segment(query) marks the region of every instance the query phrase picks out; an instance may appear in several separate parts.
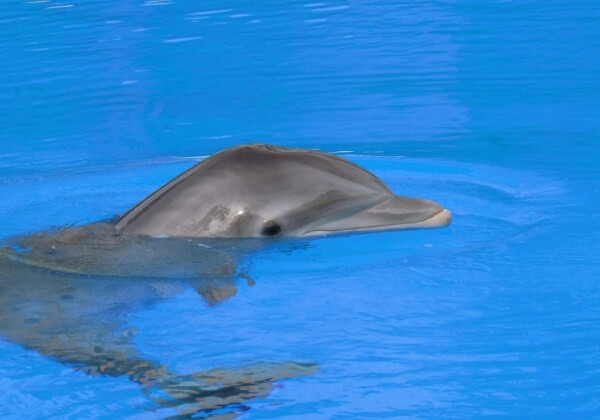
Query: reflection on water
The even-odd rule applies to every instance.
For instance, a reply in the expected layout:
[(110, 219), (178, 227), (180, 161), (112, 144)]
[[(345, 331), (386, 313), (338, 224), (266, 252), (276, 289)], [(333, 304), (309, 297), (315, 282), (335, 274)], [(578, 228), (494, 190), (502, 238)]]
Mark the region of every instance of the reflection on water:
[(382, 136), (403, 134), (405, 140), (462, 134), (467, 113), (448, 92), (457, 78), (457, 47), (446, 27), (460, 25), (465, 21), (447, 6), (420, 2), (404, 5), (386, 1), (378, 5), (309, 3), (297, 2), (279, 5), (167, 2), (124, 1), (113, 7), (94, 1), (83, 4), (64, 2), (69, 8), (54, 8), (53, 3), (17, 2), (10, 7), (4, 6), (5, 17), (0, 34), (4, 40), (5, 63), (11, 63), (0, 79), (4, 102), (0, 119), (5, 140), (19, 138), (19, 143), (8, 142), (11, 151), (19, 151), (26, 143), (32, 156), (20, 158), (32, 163), (50, 161), (56, 148), (67, 149), (82, 162), (97, 162), (213, 152), (224, 147), (250, 141), (273, 142), (281, 145), (360, 144), (363, 151), (371, 148), (362, 142), (387, 140)]

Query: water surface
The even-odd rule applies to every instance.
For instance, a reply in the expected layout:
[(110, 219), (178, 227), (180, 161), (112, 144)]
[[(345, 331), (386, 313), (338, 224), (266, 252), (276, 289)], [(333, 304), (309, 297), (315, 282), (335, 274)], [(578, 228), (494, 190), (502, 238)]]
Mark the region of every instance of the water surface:
[[(125, 329), (136, 329), (135, 348), (148, 359), (161, 361), (180, 374), (266, 362), (297, 361), (319, 365), (316, 374), (282, 380), (273, 392), (218, 412), (239, 414), (244, 418), (378, 418), (504, 415), (513, 417), (566, 416), (597, 417), (600, 413), (599, 253), (600, 67), (600, 9), (594, 1), (450, 2), (294, 2), (267, 5), (256, 2), (122, 1), (111, 5), (98, 1), (10, 1), (0, 4), (0, 238), (114, 217), (204, 156), (231, 145), (256, 141), (319, 149), (340, 154), (374, 172), (398, 194), (431, 198), (453, 211), (453, 224), (445, 229), (381, 233), (282, 243), (257, 251), (244, 261), (244, 269), (256, 284), (238, 279), (236, 295), (213, 306), (191, 289), (128, 311)], [(0, 416), (5, 417), (163, 417), (176, 411), (149, 406), (139, 386), (125, 378), (90, 376), (3, 338), (0, 342)]]

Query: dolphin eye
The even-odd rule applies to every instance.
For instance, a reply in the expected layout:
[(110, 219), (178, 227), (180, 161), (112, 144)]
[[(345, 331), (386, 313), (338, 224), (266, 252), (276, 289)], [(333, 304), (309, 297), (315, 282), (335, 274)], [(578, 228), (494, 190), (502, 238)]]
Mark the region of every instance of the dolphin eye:
[(274, 236), (278, 235), (281, 231), (281, 225), (274, 221), (269, 221), (264, 224), (262, 229), (261, 234), (265, 236)]

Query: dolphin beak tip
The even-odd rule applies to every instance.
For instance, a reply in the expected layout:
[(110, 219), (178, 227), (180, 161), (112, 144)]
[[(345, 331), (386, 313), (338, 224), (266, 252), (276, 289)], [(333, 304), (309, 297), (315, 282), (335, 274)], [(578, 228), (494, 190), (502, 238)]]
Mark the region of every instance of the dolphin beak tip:
[(442, 227), (450, 224), (452, 220), (452, 213), (447, 209), (443, 209), (439, 214), (438, 216)]
[(452, 214), (449, 210), (445, 209), (444, 212), (445, 212), (446, 222), (448, 224), (450, 224), (452, 220)]
[(428, 228), (435, 227), (442, 227), (446, 226), (450, 224), (452, 220), (452, 213), (447, 209), (443, 209), (437, 213), (433, 216), (422, 223), (417, 227), (424, 227)]

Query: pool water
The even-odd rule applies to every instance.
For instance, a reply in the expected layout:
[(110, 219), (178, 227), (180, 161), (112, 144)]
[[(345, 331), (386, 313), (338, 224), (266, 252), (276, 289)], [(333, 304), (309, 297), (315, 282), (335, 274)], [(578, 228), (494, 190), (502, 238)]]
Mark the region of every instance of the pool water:
[[(276, 380), (274, 390), (214, 411), (200, 410), (196, 416), (256, 418), (364, 418), (509, 416), (514, 417), (600, 417), (600, 117), (600, 7), (593, 1), (558, 2), (492, 1), (487, 3), (440, 1), (390, 2), (254, 2), (159, 0), (106, 2), (70, 0), (8, 1), (0, 6), (0, 240), (61, 226), (85, 224), (119, 215), (173, 177), (215, 151), (237, 144), (257, 142), (318, 149), (340, 155), (374, 172), (398, 194), (435, 199), (454, 213), (448, 228), (366, 234), (307, 240), (278, 241), (243, 257), (234, 295), (215, 305), (190, 288), (130, 308), (127, 293), (118, 294), (119, 277), (95, 279), (115, 288), (112, 304), (122, 312), (120, 332), (135, 331), (135, 351), (183, 375), (219, 368), (232, 369), (257, 363), (301, 363), (318, 365), (315, 373)], [(26, 347), (0, 330), (0, 418), (159, 418), (178, 414), (178, 408), (153, 405), (137, 384), (124, 377), (90, 375)], [(19, 303), (32, 312), (39, 301), (24, 299)], [(10, 319), (7, 307), (0, 309), (0, 321)], [(94, 277), (80, 276), (83, 285)]]

